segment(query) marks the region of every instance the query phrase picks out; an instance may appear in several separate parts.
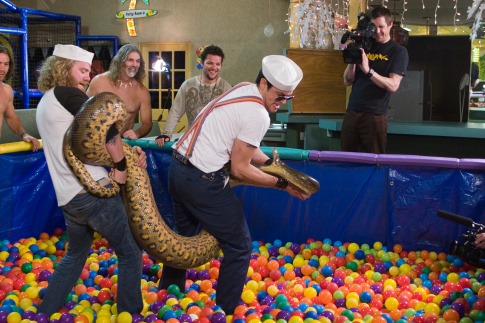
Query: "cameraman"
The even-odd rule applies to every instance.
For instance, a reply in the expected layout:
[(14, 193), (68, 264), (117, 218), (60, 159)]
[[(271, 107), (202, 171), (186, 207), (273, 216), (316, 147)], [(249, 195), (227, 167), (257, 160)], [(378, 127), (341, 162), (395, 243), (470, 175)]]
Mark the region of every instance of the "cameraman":
[(401, 80), (405, 74), (408, 63), (408, 54), (406, 48), (391, 39), (390, 32), (393, 22), (393, 17), (389, 9), (379, 5), (373, 9), (370, 14), (371, 23), (376, 25), (375, 39), (368, 54), (361, 48), (362, 64), (348, 64), (344, 74), (344, 84), (348, 86), (353, 85), (342, 126), (341, 135), (341, 151), (360, 151), (379, 154), (385, 153), (387, 141), (387, 118), (389, 106), (390, 95), (398, 90)]

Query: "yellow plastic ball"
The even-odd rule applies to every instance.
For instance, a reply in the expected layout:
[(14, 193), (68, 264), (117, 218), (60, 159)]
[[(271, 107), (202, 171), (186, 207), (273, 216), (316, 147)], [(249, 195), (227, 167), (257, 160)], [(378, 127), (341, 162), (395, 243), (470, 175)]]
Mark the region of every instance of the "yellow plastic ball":
[(375, 249), (377, 251), (381, 250), (383, 246), (381, 242), (378, 241), (373, 244), (373, 249)]
[(16, 312), (12, 312), (8, 314), (7, 319), (7, 323), (18, 323), (22, 321), (22, 318), (20, 313)]
[(359, 250), (360, 247), (359, 246), (357, 243), (350, 243), (347, 248), (349, 253), (354, 254), (355, 254), (356, 251)]
[(447, 279), (448, 282), (457, 283), (459, 282), (459, 278), (460, 279), (458, 274), (454, 272), (448, 274)]
[(440, 308), (437, 304), (433, 303), (427, 303), (424, 307), (424, 312), (427, 313), (434, 313), (438, 315), (440, 314)]
[(131, 323), (132, 321), (132, 315), (128, 312), (122, 312), (118, 314), (116, 321), (118, 323)]
[(255, 293), (251, 290), (249, 289), (247, 289), (242, 292), (241, 298), (246, 304), (250, 304), (254, 302), (256, 298), (256, 297)]

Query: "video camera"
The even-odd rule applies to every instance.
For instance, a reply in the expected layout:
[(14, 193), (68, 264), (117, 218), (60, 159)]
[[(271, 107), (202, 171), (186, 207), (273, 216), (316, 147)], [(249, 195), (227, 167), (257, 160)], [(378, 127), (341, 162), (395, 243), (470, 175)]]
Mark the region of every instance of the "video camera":
[(341, 44), (345, 44), (349, 38), (354, 42), (349, 43), (343, 51), (343, 59), (346, 64), (358, 64), (362, 63), (361, 48), (368, 52), (373, 44), (374, 38), (377, 28), (375, 24), (371, 22), (369, 16), (364, 13), (360, 13), (358, 16), (358, 21), (357, 28), (347, 32), (342, 36), (341, 40)]
[(449, 253), (460, 258), (461, 258), (470, 264), (476, 267), (485, 267), (485, 250), (476, 247), (474, 243), (478, 234), (485, 232), (485, 225), (475, 223), (472, 219), (444, 211), (438, 210), (438, 216), (447, 220), (470, 227), (467, 231), (461, 235), (463, 242), (454, 241), (450, 244)]

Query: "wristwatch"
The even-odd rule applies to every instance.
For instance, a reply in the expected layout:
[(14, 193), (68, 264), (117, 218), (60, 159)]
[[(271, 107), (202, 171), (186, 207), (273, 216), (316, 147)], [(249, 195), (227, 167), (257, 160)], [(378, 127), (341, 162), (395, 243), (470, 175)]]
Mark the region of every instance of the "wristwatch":
[(373, 68), (372, 70), (371, 68), (368, 73), (365, 75), (369, 78), (371, 78), (373, 76), (374, 72)]

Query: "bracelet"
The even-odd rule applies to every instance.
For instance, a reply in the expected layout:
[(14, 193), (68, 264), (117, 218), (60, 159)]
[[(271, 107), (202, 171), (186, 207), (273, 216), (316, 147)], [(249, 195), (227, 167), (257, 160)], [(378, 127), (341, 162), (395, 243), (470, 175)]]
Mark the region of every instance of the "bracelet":
[(19, 136), (23, 139), (26, 134), (27, 136), (27, 132), (24, 132)]
[(119, 171), (125, 171), (127, 167), (126, 158), (127, 157), (123, 157), (119, 162), (115, 162), (114, 164), (114, 168)]
[(281, 177), (278, 177), (278, 179), (276, 183), (276, 187), (283, 190), (288, 186), (289, 182), (285, 179)]
[(165, 139), (169, 139), (167, 140), (170, 141), (170, 136), (166, 135), (167, 134), (163, 134), (158, 136), (155, 138), (155, 140), (160, 139), (164, 139), (165, 142)]

